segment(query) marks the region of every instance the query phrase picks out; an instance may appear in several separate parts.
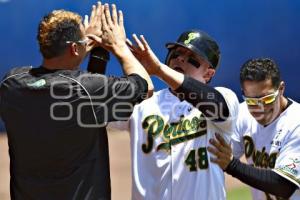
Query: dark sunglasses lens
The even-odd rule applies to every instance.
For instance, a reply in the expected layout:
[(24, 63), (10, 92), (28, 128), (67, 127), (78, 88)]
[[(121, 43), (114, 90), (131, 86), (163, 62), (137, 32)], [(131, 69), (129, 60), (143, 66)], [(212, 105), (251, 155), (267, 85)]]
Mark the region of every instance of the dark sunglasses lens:
[(190, 64), (197, 68), (201, 67), (200, 66), (200, 63), (196, 60), (192, 58), (189, 58), (188, 61)]
[(176, 51), (173, 51), (170, 56), (170, 59), (175, 59), (179, 57), (180, 53)]

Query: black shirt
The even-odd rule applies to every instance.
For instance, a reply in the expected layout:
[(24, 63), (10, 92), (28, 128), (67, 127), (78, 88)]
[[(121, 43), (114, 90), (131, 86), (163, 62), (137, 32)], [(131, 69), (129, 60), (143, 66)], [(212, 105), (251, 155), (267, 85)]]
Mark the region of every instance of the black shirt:
[(107, 137), (105, 129), (105, 123), (110, 121), (123, 120), (129, 117), (134, 104), (140, 102), (147, 91), (147, 82), (138, 75), (132, 75), (120, 78), (103, 76), (98, 74), (92, 74), (78, 70), (48, 70), (42, 67), (37, 68), (24, 67), (11, 70), (2, 81), (0, 91), (0, 113), (6, 127), (8, 138), (10, 159), (11, 187), (11, 199), (72, 200), (77, 200), (111, 199), (108, 148)]

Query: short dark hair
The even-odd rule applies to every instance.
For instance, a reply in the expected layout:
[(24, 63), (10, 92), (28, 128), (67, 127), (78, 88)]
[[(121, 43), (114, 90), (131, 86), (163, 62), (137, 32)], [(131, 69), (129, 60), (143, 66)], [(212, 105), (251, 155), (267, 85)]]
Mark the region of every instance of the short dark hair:
[(271, 79), (273, 87), (277, 89), (278, 88), (281, 81), (281, 78), (279, 69), (276, 64), (272, 59), (268, 58), (257, 58), (255, 59), (251, 59), (247, 61), (243, 64), (241, 69), (240, 72), (240, 82), (242, 86), (245, 80), (246, 81), (256, 81), (258, 82), (266, 80)]
[(80, 29), (80, 25), (82, 20), (81, 16), (75, 13), (69, 11), (61, 10), (55, 10), (50, 13), (44, 16), (40, 23), (39, 22), (38, 33), (37, 38), (39, 43), (40, 49), (41, 54), (42, 53), (43, 57), (48, 59), (51, 58), (56, 57), (62, 54), (65, 50), (67, 46), (66, 41), (78, 41), (83, 37), (82, 32)]

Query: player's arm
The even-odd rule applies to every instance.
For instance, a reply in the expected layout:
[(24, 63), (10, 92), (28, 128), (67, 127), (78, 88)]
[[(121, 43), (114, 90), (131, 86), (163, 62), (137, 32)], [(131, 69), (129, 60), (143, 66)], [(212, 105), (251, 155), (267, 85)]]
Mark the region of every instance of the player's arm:
[(234, 177), (247, 184), (255, 188), (271, 194), (285, 198), (289, 198), (295, 191), (298, 187), (294, 183), (283, 177), (279, 175), (275, 172), (270, 169), (265, 169), (257, 168), (253, 166), (240, 162), (240, 160), (233, 158), (229, 164), (225, 171), (226, 172)]
[[(88, 40), (86, 47), (86, 52), (88, 53), (90, 52), (88, 64), (87, 69), (89, 72), (94, 73), (105, 74), (106, 67), (107, 63), (109, 60), (109, 52), (102, 47), (94, 41), (92, 40)], [(98, 36), (101, 36), (102, 32), (102, 27), (101, 18), (103, 11), (103, 7), (99, 1), (97, 5), (93, 5), (92, 8), (90, 16), (86, 15), (85, 16), (83, 26), (84, 24), (85, 33), (87, 37), (91, 34)]]
[(215, 121), (225, 121), (229, 116), (229, 109), (224, 97), (219, 91), (212, 87), (185, 75), (183, 83), (174, 91), (178, 94), (178, 97), (187, 101), (191, 103), (195, 107), (197, 108), (208, 118)]
[(177, 93), (181, 93), (184, 95), (179, 95), (179, 98), (186, 100), (192, 104), (200, 110), (205, 116), (217, 121), (224, 121), (229, 115), (229, 110), (226, 102), (224, 98), (220, 92), (213, 88), (190, 77), (176, 71), (161, 62), (154, 53), (142, 34), (139, 39), (134, 33), (133, 38), (137, 45), (133, 45), (131, 41), (127, 39), (127, 43), (137, 59), (138, 59), (147, 70), (149, 74), (157, 76), (165, 82)]
[(211, 157), (211, 161), (219, 165), (224, 171), (243, 182), (255, 188), (274, 195), (286, 198), (288, 198), (294, 193), (297, 188), (297, 185), (285, 178), (279, 175), (270, 169), (265, 169), (257, 168), (253, 166), (240, 162), (239, 159), (233, 157), (231, 148), (219, 134), (216, 135), (217, 140), (213, 139), (209, 140), (212, 145), (206, 149), (217, 157)]
[(105, 4), (103, 8), (103, 14), (101, 15), (102, 29), (102, 33), (100, 38), (95, 35), (89, 35), (89, 37), (100, 45), (107, 50), (115, 55), (121, 64), (124, 74), (129, 76), (130, 75), (134, 76), (134, 74), (139, 76), (146, 80), (148, 85), (148, 95), (152, 94), (154, 88), (151, 80), (148, 74), (141, 64), (134, 56), (126, 44), (126, 37), (124, 25), (123, 20), (123, 15), (121, 11), (118, 12), (116, 7), (113, 3), (111, 12), (108, 4)]
[(107, 64), (110, 58), (109, 52), (103, 48), (101, 47), (96, 47), (92, 49), (90, 54), (87, 68), (88, 72), (94, 73), (105, 74)]

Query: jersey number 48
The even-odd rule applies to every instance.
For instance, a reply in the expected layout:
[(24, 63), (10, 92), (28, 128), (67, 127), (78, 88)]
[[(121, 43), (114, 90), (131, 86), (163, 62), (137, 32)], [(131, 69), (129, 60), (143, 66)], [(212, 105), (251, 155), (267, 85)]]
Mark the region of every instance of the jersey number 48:
[(201, 147), (201, 148), (190, 150), (187, 157), (186, 156), (185, 163), (187, 167), (188, 167), (190, 171), (197, 171), (197, 165), (199, 169), (207, 169), (209, 164), (208, 165), (208, 160), (206, 147)]

